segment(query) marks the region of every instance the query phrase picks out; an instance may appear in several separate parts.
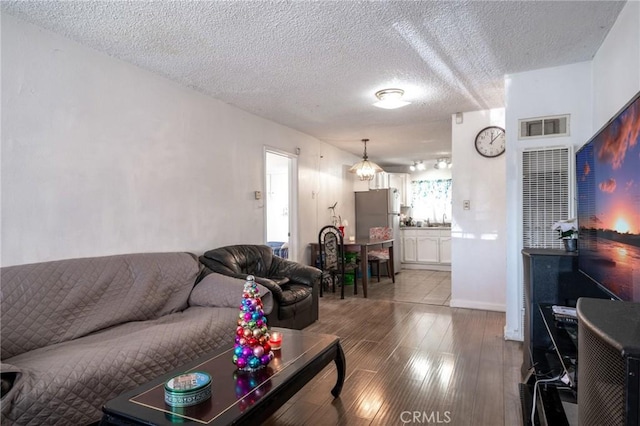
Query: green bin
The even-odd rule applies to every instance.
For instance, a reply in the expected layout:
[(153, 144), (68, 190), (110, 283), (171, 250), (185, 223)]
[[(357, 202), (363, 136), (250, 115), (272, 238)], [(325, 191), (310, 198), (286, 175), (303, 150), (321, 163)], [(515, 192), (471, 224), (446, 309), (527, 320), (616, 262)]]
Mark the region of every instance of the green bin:
[[(351, 271), (349, 271), (345, 273), (345, 280), (344, 278), (345, 285), (353, 285), (355, 280), (355, 270)], [(345, 252), (345, 260), (346, 264), (352, 263), (356, 263), (358, 253), (354, 252)]]

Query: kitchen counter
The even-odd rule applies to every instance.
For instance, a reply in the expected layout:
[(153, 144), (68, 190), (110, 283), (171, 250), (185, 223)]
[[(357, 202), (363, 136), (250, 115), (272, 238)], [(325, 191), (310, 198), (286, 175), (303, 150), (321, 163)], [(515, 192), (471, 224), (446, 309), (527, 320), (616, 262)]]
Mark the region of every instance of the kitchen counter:
[(402, 226), (401, 225), (400, 230), (436, 230), (451, 230), (451, 226), (424, 226), (420, 227), (414, 226)]
[(407, 269), (426, 269), (447, 271), (451, 270), (451, 226), (406, 226), (400, 228), (401, 242), (402, 268)]

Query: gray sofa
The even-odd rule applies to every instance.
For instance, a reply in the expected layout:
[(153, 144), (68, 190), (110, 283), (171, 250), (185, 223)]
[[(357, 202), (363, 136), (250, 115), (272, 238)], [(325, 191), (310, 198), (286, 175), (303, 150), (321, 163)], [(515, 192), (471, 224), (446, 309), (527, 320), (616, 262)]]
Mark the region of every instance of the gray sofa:
[[(99, 421), (102, 407), (107, 400), (144, 383), (222, 345), (232, 343), (244, 281), (212, 273), (198, 281), (202, 268), (195, 255), (188, 253), (155, 253), (76, 259), (7, 267), (1, 269), (1, 357), (2, 393), (0, 423), (21, 425), (68, 424), (80, 425)], [(272, 305), (269, 292), (262, 286), (261, 291), (266, 312)]]

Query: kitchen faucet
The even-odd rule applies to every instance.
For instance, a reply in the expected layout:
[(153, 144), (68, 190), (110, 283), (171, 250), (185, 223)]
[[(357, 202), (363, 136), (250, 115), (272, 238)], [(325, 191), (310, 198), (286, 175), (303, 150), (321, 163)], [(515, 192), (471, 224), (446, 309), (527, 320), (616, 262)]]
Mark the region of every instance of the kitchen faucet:
[(443, 213), (443, 221), (442, 219), (443, 226), (446, 222), (446, 213)]

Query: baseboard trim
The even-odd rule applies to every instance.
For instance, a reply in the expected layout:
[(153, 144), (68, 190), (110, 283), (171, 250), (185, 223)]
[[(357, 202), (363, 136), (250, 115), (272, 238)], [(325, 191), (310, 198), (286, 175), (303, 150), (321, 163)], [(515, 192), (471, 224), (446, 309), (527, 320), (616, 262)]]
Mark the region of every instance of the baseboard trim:
[(442, 271), (446, 271), (451, 272), (451, 265), (429, 264), (405, 263), (401, 263), (401, 269), (414, 270), (429, 270)]
[(503, 304), (498, 304), (482, 302), (466, 300), (454, 299), (450, 299), (450, 307), (460, 308), (464, 308), (482, 310), (496, 311), (501, 312), (506, 312), (506, 306)]
[(506, 341), (507, 340), (520, 341), (520, 342), (524, 341), (522, 334), (519, 330), (516, 330), (508, 329), (505, 325), (504, 329), (504, 333)]

